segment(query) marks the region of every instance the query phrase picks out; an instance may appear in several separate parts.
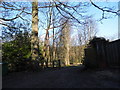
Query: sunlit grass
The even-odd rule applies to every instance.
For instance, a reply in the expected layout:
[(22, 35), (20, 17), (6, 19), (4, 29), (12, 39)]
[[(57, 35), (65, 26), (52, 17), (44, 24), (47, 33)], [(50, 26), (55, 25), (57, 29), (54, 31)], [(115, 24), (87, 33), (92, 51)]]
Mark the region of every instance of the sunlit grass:
[(81, 63), (76, 63), (74, 64), (66, 65), (66, 67), (73, 66), (78, 66), (83, 64)]

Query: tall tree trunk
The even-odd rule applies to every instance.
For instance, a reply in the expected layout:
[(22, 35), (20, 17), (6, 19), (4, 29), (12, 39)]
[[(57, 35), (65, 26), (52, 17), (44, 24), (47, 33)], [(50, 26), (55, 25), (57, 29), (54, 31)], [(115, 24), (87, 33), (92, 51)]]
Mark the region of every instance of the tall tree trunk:
[(63, 26), (61, 33), (60, 39), (61, 45), (60, 44), (61, 50), (60, 49), (61, 53), (61, 59), (65, 61), (62, 61), (66, 64), (64, 65), (69, 65), (70, 64), (69, 59), (69, 52), (70, 46), (69, 48), (70, 38), (70, 27), (69, 22), (65, 22), (67, 23)]
[(48, 67), (48, 64), (50, 60), (50, 51), (49, 38), (49, 31), (51, 23), (52, 11), (49, 7), (50, 12), (49, 10), (49, 19), (47, 21), (47, 26), (45, 38), (44, 51), (44, 55), (46, 62), (46, 67)]
[(49, 38), (49, 31), (48, 30), (50, 29), (46, 29), (46, 33), (44, 45), (44, 50), (43, 54), (44, 58), (46, 61), (46, 67), (48, 67), (48, 64), (50, 60), (50, 51)]
[(38, 64), (36, 60), (37, 60), (39, 53), (39, 47), (38, 34), (38, 1), (36, 0), (33, 1), (35, 2), (32, 2), (32, 30), (31, 43), (31, 58), (33, 62), (33, 66), (35, 70), (38, 66)]
[(52, 10), (53, 12), (53, 16), (52, 14), (53, 18), (53, 60), (55, 60), (55, 36), (54, 23), (54, 15), (55, 17), (54, 13), (54, 9)]
[(70, 64), (69, 59), (69, 43), (67, 43), (66, 48), (66, 56), (65, 57), (66, 65), (69, 65)]

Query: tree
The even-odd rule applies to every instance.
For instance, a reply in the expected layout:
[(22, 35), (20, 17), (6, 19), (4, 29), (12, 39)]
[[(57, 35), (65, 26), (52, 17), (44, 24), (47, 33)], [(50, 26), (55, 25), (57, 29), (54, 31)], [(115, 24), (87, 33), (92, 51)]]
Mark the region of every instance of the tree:
[[(80, 2), (72, 4), (71, 2), (60, 2), (59, 0), (50, 2), (39, 3), (37, 2), (39, 1), (35, 0), (36, 1), (31, 3), (11, 2), (0, 2), (1, 13), (0, 16), (0, 24), (4, 27), (8, 27), (14, 30), (19, 29), (18, 27), (11, 23), (14, 21), (16, 23), (20, 22), (25, 23), (29, 22), (32, 26), (31, 46), (31, 52), (32, 60), (35, 61), (37, 60), (37, 57), (39, 57), (39, 53), (38, 36), (38, 19), (39, 19), (40, 24), (40, 28), (43, 24), (43, 28), (44, 26), (46, 31), (45, 43), (45, 47), (47, 60), (49, 59), (50, 53), (49, 55), (50, 47), (50, 38), (53, 37), (53, 49), (55, 44), (54, 42), (56, 42), (56, 48), (58, 44), (58, 48), (59, 46), (59, 38), (58, 40), (61, 31), (62, 31), (61, 29), (67, 22), (69, 19), (71, 22), (75, 22), (71, 25), (75, 26), (75, 25), (79, 26), (83, 25), (84, 28), (82, 33), (83, 34), (79, 34), (84, 36), (78, 40), (83, 40), (83, 39), (87, 41), (88, 40), (87, 36), (91, 38), (91, 34), (87, 35), (85, 30), (90, 30), (90, 27), (87, 27), (91, 24), (86, 24), (87, 22), (88, 21), (84, 22), (84, 18), (88, 17), (88, 15), (85, 15), (86, 11), (86, 10), (90, 5), (90, 4), (97, 8), (102, 11), (103, 11), (103, 14), (102, 19), (106, 19), (106, 17), (104, 15), (105, 12), (110, 12), (116, 14), (118, 14), (118, 11), (112, 10), (111, 8), (105, 7), (100, 7), (90, 0), (90, 3), (88, 2)], [(49, 13), (50, 15), (49, 17), (46, 17), (46, 19), (40, 19), (44, 17), (38, 17), (38, 13), (43, 13)], [(53, 16), (50, 12), (54, 9), (54, 19), (50, 18)], [(59, 23), (62, 19), (60, 18), (64, 18), (65, 22)], [(50, 30), (53, 30), (53, 36), (51, 35), (50, 37)], [(68, 52), (69, 50), (69, 45), (65, 46)], [(46, 9), (49, 9), (49, 11), (47, 12), (46, 11)], [(48, 21), (49, 24), (48, 24), (44, 21)], [(28, 17), (31, 17), (32, 15), (32, 20)], [(53, 52), (53, 56), (54, 58), (54, 54)], [(69, 40), (64, 39), (67, 41)], [(19, 28), (22, 29), (22, 27)], [(55, 30), (56, 32), (56, 33), (54, 32)], [(55, 50), (56, 49), (52, 50), (55, 51)], [(69, 57), (67, 56), (66, 56), (67, 58)], [(58, 49), (57, 47), (56, 50)], [(32, 13), (31, 11), (32, 9)], [(68, 53), (67, 51), (66, 53)], [(52, 21), (54, 22), (51, 22)]]
[(29, 62), (28, 58), (29, 59), (31, 55), (31, 49), (30, 44), (31, 46), (30, 40), (30, 36), (28, 32), (27, 31), (25, 32), (18, 32), (15, 36), (14, 34), (14, 39), (8, 42), (4, 42), (2, 45), (2, 61), (5, 62), (9, 63), (9, 70), (12, 71), (19, 71), (28, 69), (27, 66), (27, 62)]
[(96, 21), (91, 18), (87, 18), (86, 17), (85, 22), (82, 26), (80, 30), (78, 30), (78, 36), (80, 45), (85, 44), (86, 45), (89, 41), (90, 40), (96, 35), (98, 31), (97, 26), (97, 25)]
[(65, 65), (69, 65), (70, 64), (69, 59), (70, 43), (70, 28), (71, 30), (70, 26), (70, 22), (69, 21), (66, 23), (67, 24), (63, 26), (60, 37), (60, 41), (61, 45), (60, 43), (61, 51), (61, 56), (65, 63)]
[(32, 60), (36, 60), (36, 59), (38, 56), (39, 53), (38, 50), (39, 52), (38, 47), (38, 4), (37, 0), (34, 1), (36, 2), (32, 2), (32, 31), (31, 44), (31, 48)]

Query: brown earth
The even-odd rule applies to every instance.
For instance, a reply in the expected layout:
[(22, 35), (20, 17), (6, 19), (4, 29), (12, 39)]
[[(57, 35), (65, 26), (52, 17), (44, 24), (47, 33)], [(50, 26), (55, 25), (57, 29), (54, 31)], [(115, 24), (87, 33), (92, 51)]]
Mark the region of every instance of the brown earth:
[(83, 66), (72, 66), (70, 67), (64, 67), (60, 69), (56, 68), (52, 69), (47, 69), (40, 72), (18, 72), (10, 73), (2, 78), (2, 88), (120, 88), (120, 78), (119, 80), (120, 73), (118, 69), (114, 69), (98, 70), (94, 70), (86, 69), (88, 70), (83, 70)]

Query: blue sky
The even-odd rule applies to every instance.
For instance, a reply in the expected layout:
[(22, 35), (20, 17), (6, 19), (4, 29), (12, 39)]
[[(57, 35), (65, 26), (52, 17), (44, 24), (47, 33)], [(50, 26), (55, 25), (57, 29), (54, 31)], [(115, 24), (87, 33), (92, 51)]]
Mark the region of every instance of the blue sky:
[[(104, 38), (112, 40), (118, 39), (118, 16), (115, 16), (115, 14), (107, 13), (105, 14), (108, 16), (113, 16), (111, 18), (102, 20), (101, 22), (97, 22), (97, 24), (98, 32), (96, 36), (102, 37), (106, 37)], [(87, 9), (88, 11), (87, 15), (88, 14), (89, 15), (93, 15), (93, 19), (97, 20), (101, 18), (102, 16), (102, 11), (93, 6), (91, 6)], [(111, 7), (115, 10), (118, 10), (118, 2), (95, 2), (95, 4), (100, 6), (101, 7), (105, 7), (106, 6)], [(39, 32), (41, 33), (41, 29)], [(75, 31), (74, 35), (76, 33)], [(45, 33), (44, 31), (43, 33)]]
[[(108, 19), (102, 20), (102, 25), (99, 21), (97, 24), (98, 24), (98, 28), (99, 30), (97, 34), (97, 36), (106, 37), (104, 38), (111, 39), (117, 39), (118, 37), (118, 16), (113, 16), (113, 14), (110, 15), (114, 17)], [(96, 18), (96, 20), (100, 18), (101, 18), (102, 14), (102, 13), (103, 12), (98, 9), (92, 6), (89, 8), (89, 14), (93, 14), (95, 16), (93, 16), (95, 20)], [(107, 2), (109, 3), (103, 2), (96, 2), (96, 4), (102, 7), (107, 6), (111, 7), (113, 6), (116, 8), (113, 10), (118, 10), (118, 2)], [(109, 16), (109, 13), (108, 14)]]
[[(99, 21), (97, 24), (98, 24), (97, 27), (98, 25), (98, 30), (99, 30), (97, 34), (97, 36), (105, 37), (105, 38), (109, 39), (113, 38), (111, 39), (117, 39), (118, 38), (117, 34), (118, 36), (118, 17), (116, 16), (117, 17), (113, 17), (109, 19), (103, 20), (102, 21), (103, 24), (102, 25)], [(94, 19), (97, 20), (100, 18), (101, 18), (102, 12), (93, 6), (92, 5), (89, 9), (88, 7), (88, 14), (91, 15), (92, 14)], [(102, 7), (106, 6), (110, 7), (115, 6), (116, 10), (118, 9), (118, 2), (95, 2), (96, 4)], [(108, 13), (107, 15), (109, 15)]]

